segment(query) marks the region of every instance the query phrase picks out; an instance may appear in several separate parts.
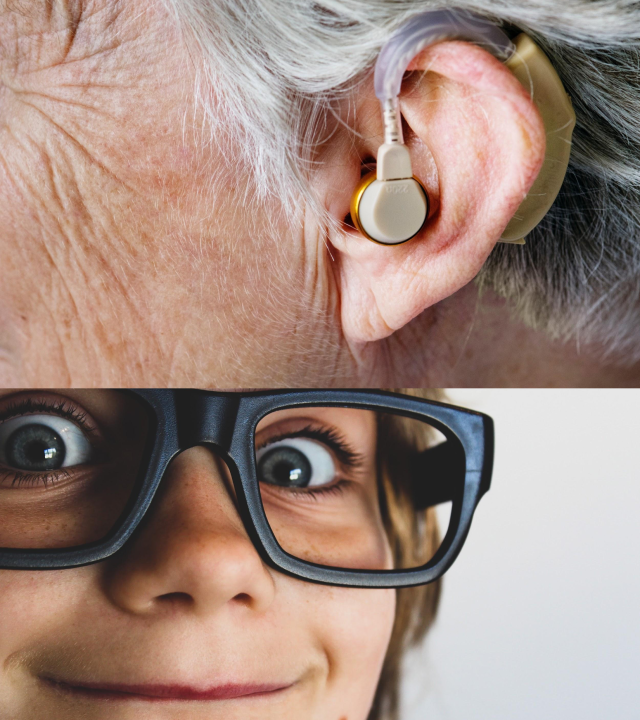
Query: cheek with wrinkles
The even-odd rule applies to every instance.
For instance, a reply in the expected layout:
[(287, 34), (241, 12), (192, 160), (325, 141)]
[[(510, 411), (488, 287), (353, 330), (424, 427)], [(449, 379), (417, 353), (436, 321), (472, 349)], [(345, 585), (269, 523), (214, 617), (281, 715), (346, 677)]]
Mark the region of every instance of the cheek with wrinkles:
[[(52, 31), (45, 16), (30, 32), (36, 39), (22, 49), (25, 72), (11, 74), (11, 112), (0, 109), (0, 255), (0, 286), (18, 347), (10, 347), (10, 366), (18, 368), (28, 383), (131, 384), (277, 385), (302, 383), (305, 377), (337, 372), (353, 361), (342, 342), (332, 270), (315, 226), (286, 216), (276, 207), (263, 208), (251, 199), (250, 179), (239, 166), (221, 160), (234, 150), (213, 143), (193, 99), (194, 69), (186, 46), (160, 2), (141, 10), (135, 3), (118, 3), (81, 12), (71, 36), (62, 20)], [(3, 341), (0, 317), (0, 353)]]

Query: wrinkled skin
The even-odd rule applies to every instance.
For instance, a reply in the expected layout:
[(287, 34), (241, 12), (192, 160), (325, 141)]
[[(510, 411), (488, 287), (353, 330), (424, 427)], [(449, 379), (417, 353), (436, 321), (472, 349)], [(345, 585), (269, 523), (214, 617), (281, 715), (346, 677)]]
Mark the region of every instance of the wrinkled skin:
[[(347, 226), (326, 237), (310, 212), (300, 209), (301, 224), (293, 231), (277, 207), (243, 207), (242, 199), (251, 179), (222, 165), (218, 145), (203, 142), (201, 111), (193, 104), (194, 68), (187, 43), (157, 0), (109, 2), (98, 1), (45, 3), (2, 0), (0, 10), (0, 383), (4, 385), (191, 385), (205, 387), (395, 385), (399, 386), (614, 384), (635, 383), (638, 370), (618, 370), (545, 338), (512, 319), (503, 301), (488, 294), (480, 301), (472, 281), (535, 177), (544, 154), (544, 127), (527, 94), (497, 60), (467, 43), (445, 43), (420, 55), (412, 69), (429, 71), (416, 86), (403, 89), (403, 108), (415, 171), (429, 188), (434, 214), (426, 230), (405, 246), (390, 249), (372, 245)], [(381, 121), (372, 86), (366, 85), (356, 100), (355, 136), (341, 125), (321, 152), (315, 186), (327, 208), (339, 219), (344, 218), (364, 160), (374, 155), (381, 139)], [(275, 222), (277, 241), (266, 231)]]

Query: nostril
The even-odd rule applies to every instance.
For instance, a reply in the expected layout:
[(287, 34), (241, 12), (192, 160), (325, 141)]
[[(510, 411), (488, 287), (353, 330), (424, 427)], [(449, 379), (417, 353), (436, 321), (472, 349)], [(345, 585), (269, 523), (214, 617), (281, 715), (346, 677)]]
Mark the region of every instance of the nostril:
[(173, 592), (158, 596), (156, 600), (168, 605), (192, 605), (194, 602), (194, 598), (190, 594), (183, 592)]
[(247, 606), (251, 605), (253, 601), (251, 595), (247, 593), (238, 593), (233, 599), (240, 604)]

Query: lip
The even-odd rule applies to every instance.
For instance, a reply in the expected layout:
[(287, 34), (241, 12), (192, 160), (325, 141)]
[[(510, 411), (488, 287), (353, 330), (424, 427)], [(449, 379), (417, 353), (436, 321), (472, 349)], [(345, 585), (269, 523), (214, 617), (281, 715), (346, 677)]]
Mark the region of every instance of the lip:
[(194, 688), (189, 686), (169, 684), (144, 684), (90, 683), (59, 680), (43, 676), (44, 681), (65, 692), (96, 699), (111, 700), (139, 700), (151, 702), (182, 701), (212, 701), (265, 696), (277, 693), (291, 687), (293, 683), (281, 684), (228, 684), (202, 689)]

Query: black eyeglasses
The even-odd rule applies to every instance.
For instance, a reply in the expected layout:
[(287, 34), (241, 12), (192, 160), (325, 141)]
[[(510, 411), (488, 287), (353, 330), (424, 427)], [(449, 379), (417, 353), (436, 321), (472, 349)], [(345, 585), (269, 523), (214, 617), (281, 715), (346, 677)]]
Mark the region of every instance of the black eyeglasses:
[[(234, 499), (239, 514), (258, 553), (271, 567), (300, 579), (332, 585), (381, 588), (411, 586), (435, 581), (448, 569), (462, 548), (477, 504), (490, 485), (493, 459), (493, 422), (487, 415), (441, 403), (383, 391), (319, 390), (234, 393), (182, 390), (95, 391), (85, 391), (82, 400), (46, 392), (21, 393), (0, 402), (0, 568), (26, 569), (71, 568), (104, 560), (117, 552), (132, 537), (150, 507), (173, 458), (196, 445), (210, 448), (226, 465), (216, 480)], [(443, 529), (437, 539), (433, 529), (436, 505), (445, 509), (438, 516)]]

